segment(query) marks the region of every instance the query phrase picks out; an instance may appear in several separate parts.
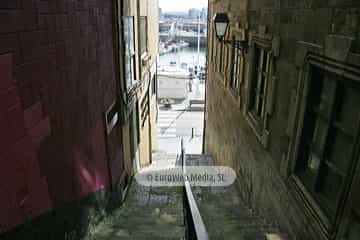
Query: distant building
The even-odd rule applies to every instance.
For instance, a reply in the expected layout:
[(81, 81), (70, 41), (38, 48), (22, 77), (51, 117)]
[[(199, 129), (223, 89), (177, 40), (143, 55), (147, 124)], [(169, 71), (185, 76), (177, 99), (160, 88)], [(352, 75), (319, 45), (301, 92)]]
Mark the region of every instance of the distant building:
[(190, 8), (188, 12), (188, 16), (191, 20), (192, 19), (198, 18), (200, 11), (198, 9), (192, 8), (191, 9)]
[(171, 19), (186, 18), (188, 14), (187, 12), (164, 12), (163, 15), (164, 18)]
[(207, 19), (208, 13), (208, 9), (204, 7), (204, 8), (201, 9), (201, 14), (200, 12), (201, 19)]

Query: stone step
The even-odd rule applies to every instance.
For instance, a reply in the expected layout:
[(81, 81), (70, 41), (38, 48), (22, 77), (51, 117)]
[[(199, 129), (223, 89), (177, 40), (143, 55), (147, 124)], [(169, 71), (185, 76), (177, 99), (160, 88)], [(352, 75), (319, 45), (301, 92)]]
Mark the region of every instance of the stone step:
[[(244, 203), (240, 197), (240, 193), (233, 183), (233, 186), (223, 187), (192, 187), (193, 192), (201, 215), (208, 232), (210, 239), (225, 239), (248, 240), (281, 240), (286, 238), (275, 238), (281, 236), (281, 235), (277, 227), (268, 222)], [(214, 162), (211, 156), (207, 155), (186, 155), (186, 164), (192, 166), (214, 165)]]
[[(126, 201), (121, 208), (118, 209), (92, 232), (87, 239), (105, 240), (116, 239), (185, 239), (183, 195), (183, 187), (146, 187), (138, 185), (134, 180), (130, 187)], [(280, 233), (277, 227), (269, 223), (244, 203), (240, 197), (240, 193), (236, 187), (234, 185), (227, 187), (193, 187), (192, 190), (200, 212), (209, 235), (209, 239), (264, 240), (286, 240), (286, 237)], [(156, 169), (163, 166), (174, 166), (180, 163), (178, 154), (168, 154), (161, 152), (155, 152), (153, 158), (153, 165), (148, 169)], [(187, 155), (187, 164), (192, 166), (213, 165), (214, 163), (210, 155)]]

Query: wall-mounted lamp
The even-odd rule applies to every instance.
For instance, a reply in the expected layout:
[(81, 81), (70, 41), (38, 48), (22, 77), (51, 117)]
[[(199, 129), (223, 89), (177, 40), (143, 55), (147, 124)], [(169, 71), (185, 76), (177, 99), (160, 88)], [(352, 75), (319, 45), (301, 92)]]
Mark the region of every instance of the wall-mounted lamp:
[(229, 19), (226, 13), (216, 13), (213, 18), (213, 20), (215, 28), (216, 35), (219, 40), (220, 41), (226, 43), (233, 44), (235, 48), (243, 50), (244, 50), (246, 53), (248, 48), (248, 44), (247, 40), (226, 40), (225, 37), (227, 30), (229, 26)]

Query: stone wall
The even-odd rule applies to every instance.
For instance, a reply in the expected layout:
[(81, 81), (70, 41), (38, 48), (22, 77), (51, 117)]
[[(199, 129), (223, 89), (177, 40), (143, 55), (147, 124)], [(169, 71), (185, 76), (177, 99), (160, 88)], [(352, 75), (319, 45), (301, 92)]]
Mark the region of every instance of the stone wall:
[[(259, 33), (260, 29), (273, 38), (278, 36), (280, 40), (279, 54), (275, 60), (275, 72), (276, 82), (273, 94), (275, 98), (274, 109), (268, 122), (269, 138), (267, 148), (263, 145), (255, 135), (246, 118), (245, 101), (247, 76), (245, 72), (244, 79), (245, 83), (238, 96), (230, 90), (228, 74), (224, 75), (219, 73), (217, 65), (219, 56), (211, 58), (214, 54), (220, 55), (216, 49), (216, 42), (212, 23), (209, 24), (209, 42), (207, 97), (206, 111), (205, 152), (213, 155), (218, 163), (233, 166), (238, 174), (238, 184), (244, 198), (250, 206), (262, 213), (265, 217), (279, 225), (292, 239), (322, 239), (323, 237), (313, 220), (304, 214), (301, 202), (295, 198), (289, 183), (289, 177), (284, 167), (287, 163), (287, 157), (290, 137), (287, 131), (289, 116), (294, 105), (291, 104), (292, 96), (298, 85), (299, 70), (296, 65), (297, 42), (302, 41), (324, 46), (326, 37), (330, 34), (354, 38), (351, 51), (355, 54), (360, 52), (359, 43), (360, 35), (360, 6), (358, 1), (317, 1), (313, 0), (307, 1), (290, 0), (220, 1), (215, 0), (210, 1), (209, 14), (210, 19), (217, 12), (227, 12), (231, 20), (231, 28), (244, 30), (248, 36)], [(245, 67), (249, 68), (249, 54), (247, 54)]]

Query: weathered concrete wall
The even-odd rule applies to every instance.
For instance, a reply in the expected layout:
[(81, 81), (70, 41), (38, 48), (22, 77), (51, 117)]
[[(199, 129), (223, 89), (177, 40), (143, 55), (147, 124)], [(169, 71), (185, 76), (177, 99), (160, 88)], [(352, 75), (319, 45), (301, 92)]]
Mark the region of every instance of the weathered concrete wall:
[[(289, 141), (286, 131), (288, 124), (288, 118), (293, 105), (289, 104), (292, 92), (296, 88), (298, 81), (298, 70), (295, 64), (296, 41), (304, 41), (324, 45), (327, 34), (337, 34), (355, 38), (353, 52), (360, 52), (360, 9), (359, 1), (316, 1), (280, 0), (232, 1), (228, 0), (222, 1), (212, 0), (210, 4), (209, 13), (210, 19), (217, 12), (227, 12), (231, 20), (232, 28), (239, 26), (251, 33), (257, 32), (260, 25), (266, 26), (267, 34), (280, 37), (280, 54), (275, 61), (275, 70), (276, 82), (274, 110), (269, 121), (269, 147), (264, 148), (245, 119), (244, 108), (244, 101), (245, 87), (241, 89), (240, 96), (234, 95), (229, 86), (229, 79), (218, 73), (218, 66), (219, 60), (215, 61), (219, 56), (211, 58), (216, 52), (213, 37), (214, 31), (212, 23), (209, 24), (209, 44), (208, 65), (207, 100), (206, 111), (205, 152), (212, 154), (219, 163), (232, 166), (237, 170), (239, 187), (247, 203), (259, 211), (271, 221), (276, 221), (290, 237), (290, 239), (321, 239), (314, 222), (304, 214), (300, 204), (295, 199), (288, 184), (287, 178), (281, 173), (283, 163), (285, 165)], [(243, 80), (247, 81), (246, 73)], [(232, 68), (228, 65), (228, 71)]]
[[(123, 166), (121, 129), (117, 127), (107, 136), (105, 129), (104, 114), (116, 97), (117, 84), (115, 76), (113, 30), (113, 1), (103, 0), (81, 1), (26, 1), (17, 0), (13, 1), (1, 1), (0, 8), (0, 161), (2, 166), (0, 170), (0, 233), (11, 229), (27, 220), (31, 220), (53, 209), (59, 209), (66, 204), (70, 204), (98, 191), (102, 191), (118, 181), (123, 172)], [(74, 220), (74, 225), (66, 223), (66, 216), (56, 224), (52, 222), (59, 230), (58, 235), (64, 237), (65, 231), (76, 225)], [(54, 220), (57, 216), (50, 216), (47, 221)], [(33, 239), (31, 233), (25, 238)], [(100, 202), (106, 199), (99, 198)], [(82, 213), (78, 211), (74, 215)]]

